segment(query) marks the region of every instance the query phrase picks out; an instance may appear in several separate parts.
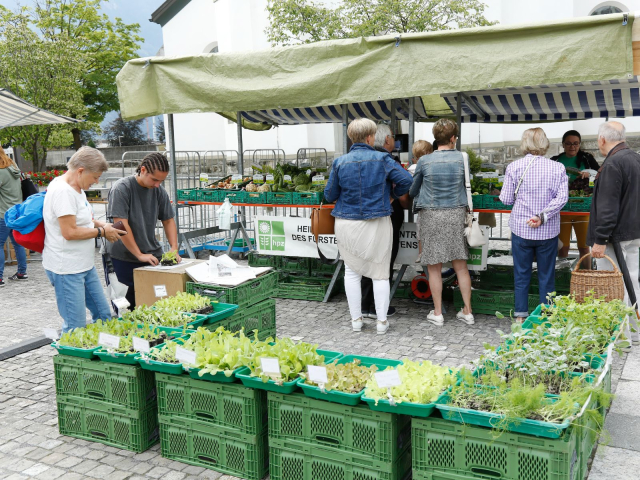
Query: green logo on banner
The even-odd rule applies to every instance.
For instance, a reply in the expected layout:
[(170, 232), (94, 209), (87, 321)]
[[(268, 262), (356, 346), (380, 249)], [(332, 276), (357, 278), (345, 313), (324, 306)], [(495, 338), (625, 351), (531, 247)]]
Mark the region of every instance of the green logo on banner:
[(270, 221), (258, 220), (258, 235), (259, 247), (261, 250), (284, 251), (285, 249), (284, 222), (280, 221)]
[(467, 261), (467, 264), (472, 265), (482, 265), (482, 251), (483, 253), (482, 247), (478, 247), (480, 248), (469, 248), (468, 253), (469, 253), (469, 257)]

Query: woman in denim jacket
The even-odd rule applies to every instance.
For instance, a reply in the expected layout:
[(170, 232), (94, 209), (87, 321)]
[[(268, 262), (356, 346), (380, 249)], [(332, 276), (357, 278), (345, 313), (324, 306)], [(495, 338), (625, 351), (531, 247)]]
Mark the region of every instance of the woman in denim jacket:
[(377, 127), (370, 119), (355, 119), (350, 123), (347, 133), (353, 144), (349, 152), (335, 160), (324, 193), (325, 201), (336, 203), (332, 213), (335, 218), (335, 233), (340, 254), (345, 264), (345, 287), (354, 331), (360, 332), (363, 326), (361, 304), (361, 277), (372, 278), (377, 319), (377, 334), (385, 334), (389, 327), (387, 316), (390, 292), (389, 277), (389, 267), (392, 247), (391, 198), (396, 199), (408, 192), (411, 182), (411, 175), (386, 152), (379, 152), (373, 149)]
[(458, 125), (449, 119), (440, 119), (435, 123), (432, 131), (439, 148), (431, 154), (422, 157), (418, 162), (409, 195), (420, 212), (418, 222), (422, 251), (419, 258), (421, 264), (427, 265), (430, 287), (435, 309), (427, 315), (428, 321), (440, 327), (445, 322), (442, 313), (442, 263), (452, 262), (464, 302), (464, 308), (456, 314), (456, 318), (470, 325), (474, 323), (470, 305), (471, 291), (471, 282), (467, 266), (468, 250), (464, 233), (467, 210), (467, 199), (465, 187), (464, 158), (461, 152), (454, 149), (458, 135)]

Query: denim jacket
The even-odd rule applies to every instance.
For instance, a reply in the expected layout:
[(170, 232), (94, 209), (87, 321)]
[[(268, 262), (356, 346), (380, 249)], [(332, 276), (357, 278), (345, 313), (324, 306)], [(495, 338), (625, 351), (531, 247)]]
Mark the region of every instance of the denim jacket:
[(416, 167), (412, 185), (409, 193), (412, 198), (417, 198), (413, 204), (419, 209), (436, 209), (455, 208), (468, 205), (467, 194), (466, 196), (463, 156), (458, 150), (439, 150), (420, 158)]
[(348, 154), (342, 156), (335, 160), (324, 192), (324, 197), (327, 202), (337, 202), (332, 213), (334, 217), (353, 220), (367, 220), (391, 215), (392, 211), (390, 198), (397, 198), (407, 193), (411, 185), (412, 177), (408, 172), (387, 153), (378, 152), (369, 145), (362, 143), (355, 143), (351, 148)]

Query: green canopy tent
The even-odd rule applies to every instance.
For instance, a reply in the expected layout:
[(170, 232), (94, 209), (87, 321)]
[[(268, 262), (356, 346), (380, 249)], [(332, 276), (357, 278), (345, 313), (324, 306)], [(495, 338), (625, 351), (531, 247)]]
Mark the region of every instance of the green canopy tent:
[[(361, 116), (377, 119), (406, 118), (410, 122), (409, 143), (413, 143), (413, 122), (445, 116), (457, 116), (459, 122), (470, 121), (496, 122), (549, 121), (640, 113), (637, 79), (634, 74), (633, 35), (635, 14), (615, 14), (533, 24), (485, 27), (445, 31), (326, 41), (305, 45), (275, 48), (262, 51), (207, 54), (181, 57), (152, 57), (128, 61), (116, 78), (123, 119), (133, 119), (162, 114), (169, 114), (170, 152), (175, 157), (173, 113), (217, 112), (238, 122), (239, 166), (242, 170), (242, 128), (266, 129), (274, 125), (329, 122), (342, 123), (345, 129), (350, 118)], [(177, 185), (174, 171), (174, 190)]]

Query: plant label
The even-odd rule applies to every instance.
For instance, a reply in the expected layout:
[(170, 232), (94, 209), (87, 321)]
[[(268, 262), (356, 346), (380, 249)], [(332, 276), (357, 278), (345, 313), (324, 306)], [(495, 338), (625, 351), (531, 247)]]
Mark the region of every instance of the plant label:
[(125, 297), (121, 297), (119, 298), (114, 299), (116, 300), (112, 300), (113, 304), (115, 305), (118, 310), (122, 310), (126, 309), (130, 307), (130, 303), (128, 301)]
[(208, 173), (200, 173), (200, 182), (208, 182), (209, 178), (209, 177)]
[(322, 366), (316, 366), (308, 365), (308, 370), (309, 380), (317, 384), (322, 385), (328, 383), (327, 372), (326, 367)]
[(43, 330), (43, 334), (44, 334), (46, 338), (48, 338), (52, 340), (57, 340), (59, 337), (57, 330), (52, 328), (44, 328)]
[(306, 175), (310, 175), (312, 171), (310, 170), (312, 169), (307, 169), (306, 174)]
[(164, 297), (168, 295), (167, 292), (166, 285), (154, 285), (154, 289), (155, 295), (157, 298)]
[(117, 349), (120, 345), (120, 337), (102, 332), (99, 334), (98, 343), (100, 345), (109, 348)]
[(266, 183), (270, 185), (272, 185), (275, 183), (274, 176), (273, 174), (267, 174), (266, 177)]
[(150, 351), (150, 345), (148, 341), (144, 339), (137, 337), (133, 336), (133, 346), (134, 350), (145, 353), (149, 353)]
[(317, 175), (312, 178), (312, 184), (315, 185), (323, 185), (326, 183), (324, 175)]
[(233, 174), (231, 178), (231, 183), (237, 185), (237, 184), (241, 184), (243, 180), (243, 178), (241, 174)]
[(278, 376), (282, 375), (281, 374), (278, 358), (261, 357), (260, 362), (261, 360), (261, 368), (264, 374), (269, 375)]
[(291, 184), (293, 183), (291, 175), (284, 175), (283, 178), (285, 184)]
[(265, 180), (264, 177), (264, 175), (260, 174), (256, 174), (254, 175), (253, 176), (253, 183), (256, 184), (263, 184)]
[(176, 347), (176, 359), (183, 363), (196, 364), (196, 352), (188, 350), (180, 347)]
[(382, 388), (389, 388), (401, 385), (402, 381), (397, 370), (393, 369), (394, 370), (386, 370), (381, 372), (377, 372), (374, 374), (379, 387)]

